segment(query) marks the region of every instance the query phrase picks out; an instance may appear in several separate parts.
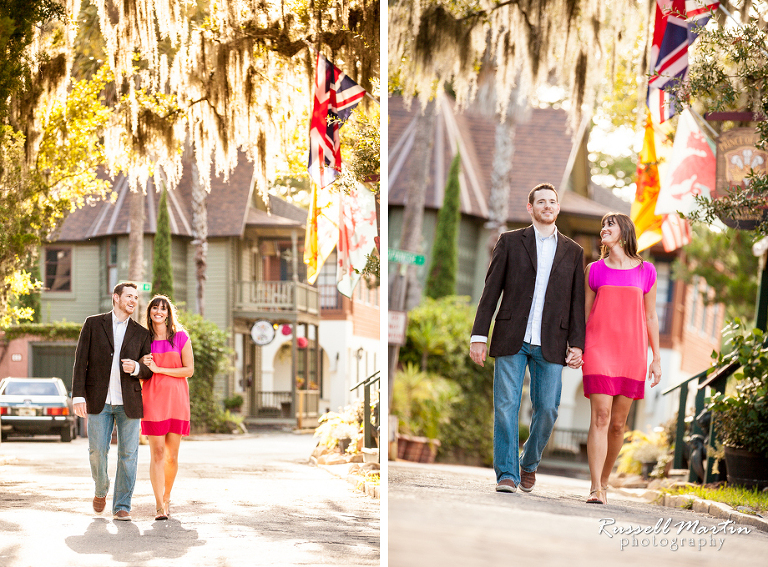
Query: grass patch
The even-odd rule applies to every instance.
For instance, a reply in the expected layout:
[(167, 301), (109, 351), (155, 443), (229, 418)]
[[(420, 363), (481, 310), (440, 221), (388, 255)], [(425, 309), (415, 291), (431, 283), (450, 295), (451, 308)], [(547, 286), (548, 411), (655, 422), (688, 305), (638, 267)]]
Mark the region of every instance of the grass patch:
[(746, 488), (725, 485), (715, 488), (688, 485), (683, 487), (667, 488), (661, 490), (671, 495), (693, 495), (702, 499), (719, 502), (729, 505), (734, 508), (741, 506), (748, 507), (760, 513), (768, 511), (768, 493)]

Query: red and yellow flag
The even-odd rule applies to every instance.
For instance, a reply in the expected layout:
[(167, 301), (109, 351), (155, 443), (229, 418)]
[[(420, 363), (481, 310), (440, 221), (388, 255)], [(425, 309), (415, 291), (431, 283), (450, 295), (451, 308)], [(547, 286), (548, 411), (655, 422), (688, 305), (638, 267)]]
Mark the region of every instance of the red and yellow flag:
[(655, 210), (660, 188), (657, 158), (655, 144), (653, 123), (649, 112), (646, 119), (645, 132), (643, 146), (638, 159), (636, 182), (637, 189), (630, 216), (635, 225), (638, 242), (638, 252), (647, 249), (662, 240), (662, 224), (664, 217), (655, 214)]

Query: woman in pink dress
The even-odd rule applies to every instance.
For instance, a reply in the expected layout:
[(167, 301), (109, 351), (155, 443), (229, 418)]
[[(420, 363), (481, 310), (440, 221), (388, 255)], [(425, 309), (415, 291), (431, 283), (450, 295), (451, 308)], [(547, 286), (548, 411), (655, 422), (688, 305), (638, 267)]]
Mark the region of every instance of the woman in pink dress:
[[(602, 218), (601, 241), (601, 259), (586, 266), (585, 309), (587, 317), (585, 346), (582, 366), (584, 396), (590, 399), (591, 415), (587, 446), (591, 481), (591, 491), (586, 503), (605, 504), (608, 479), (623, 443), (626, 420), (633, 400), (644, 398), (644, 383), (647, 375), (652, 387), (657, 385), (661, 377), (659, 346), (659, 326), (656, 311), (656, 269), (651, 263), (643, 261), (637, 252), (637, 239), (634, 225), (628, 216), (620, 213), (609, 213)], [(647, 367), (648, 347), (649, 343), (653, 354), (651, 363)]]
[(178, 322), (175, 308), (166, 296), (156, 295), (147, 306), (147, 323), (152, 339), (151, 354), (144, 357), (143, 362), (154, 373), (151, 379), (144, 383), (142, 392), (144, 416), (141, 423), (141, 432), (148, 437), (151, 452), (150, 477), (156, 501), (156, 520), (166, 520), (170, 514), (169, 504), (172, 487), (178, 471), (178, 456), (181, 439), (190, 433), (190, 404), (187, 378), (192, 376), (194, 369), (194, 360), (191, 342), (188, 335)]

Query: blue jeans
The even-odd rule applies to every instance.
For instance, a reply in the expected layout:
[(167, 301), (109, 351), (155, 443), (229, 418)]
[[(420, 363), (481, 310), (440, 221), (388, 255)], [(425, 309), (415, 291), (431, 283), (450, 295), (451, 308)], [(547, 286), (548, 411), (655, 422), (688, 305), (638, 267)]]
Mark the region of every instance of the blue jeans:
[(101, 414), (88, 414), (89, 457), (92, 475), (95, 482), (95, 496), (104, 497), (109, 493), (108, 456), (114, 423), (117, 423), (118, 443), (118, 455), (113, 502), (113, 514), (121, 510), (130, 512), (132, 496), (136, 479), (140, 428), (141, 420), (126, 417), (123, 405), (112, 405), (106, 404)]
[[(521, 350), (516, 355), (496, 357), (494, 368), (494, 469), (496, 473), (497, 482), (510, 477), (517, 485), (520, 481), (520, 467), (528, 473), (536, 470), (557, 418), (561, 392), (561, 381), (562, 365), (546, 361), (542, 356), (541, 347), (523, 343)], [(519, 433), (518, 429), (519, 415), (526, 365), (529, 369), (530, 377), (530, 393), (533, 410), (529, 436), (523, 448), (522, 458), (519, 454)]]

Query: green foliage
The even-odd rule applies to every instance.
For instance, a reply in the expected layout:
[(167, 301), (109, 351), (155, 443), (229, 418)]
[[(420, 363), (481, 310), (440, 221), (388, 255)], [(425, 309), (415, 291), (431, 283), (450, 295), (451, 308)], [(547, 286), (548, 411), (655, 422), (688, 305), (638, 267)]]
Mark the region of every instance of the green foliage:
[(661, 491), (673, 495), (692, 495), (707, 500), (724, 503), (734, 508), (741, 507), (747, 507), (752, 509), (761, 514), (768, 511), (768, 492), (763, 491), (759, 491), (756, 487), (751, 489), (735, 486), (722, 486), (715, 488), (711, 488), (690, 484), (678, 487), (662, 488)]
[(455, 294), (456, 282), (456, 275), (458, 268), (458, 232), (461, 214), (459, 198), (460, 189), (459, 176), (461, 161), (460, 155), (457, 151), (450, 168), (443, 203), (438, 213), (437, 223), (434, 244), (432, 249), (430, 266), (424, 295), (435, 299)]
[(433, 375), (420, 371), (416, 365), (409, 363), (395, 375), (393, 398), (391, 413), (399, 417), (400, 431), (412, 435), (423, 436), (435, 439), (440, 439), (442, 426), (450, 422), (452, 415), (452, 405), (459, 394), (459, 388), (455, 383), (439, 376)]
[(437, 300), (425, 297), (420, 305), (410, 311), (405, 345), (400, 350), (400, 362), (404, 368), (410, 363), (433, 375), (438, 375), (455, 384), (459, 389), (451, 406), (451, 418), (439, 428), (441, 445), (437, 458), (443, 461), (478, 464), (492, 466), (493, 414), (493, 360), (488, 358), (483, 368), (472, 362), (468, 355), (469, 332), (473, 323), (475, 312), (467, 297), (449, 296)]
[(8, 0), (0, 3), (0, 124), (5, 124), (7, 117), (10, 97), (24, 89), (30, 80), (32, 71), (32, 61), (27, 49), (35, 39), (36, 28), (54, 19), (62, 20), (65, 16), (65, 10), (61, 3), (55, 0)]
[[(111, 80), (111, 74), (106, 70), (90, 80), (75, 83), (66, 101), (54, 105), (44, 125), (35, 168), (26, 167), (26, 141), (23, 135), (9, 126), (0, 126), (0, 210), (14, 214), (0, 214), (0, 280), (6, 285), (0, 285), (0, 319), (7, 325), (8, 305), (11, 295), (24, 295), (23, 284), (12, 292), (11, 285), (21, 283), (25, 259), (38, 248), (42, 240), (50, 235), (57, 223), (76, 207), (83, 206), (87, 199), (94, 197), (105, 198), (108, 186), (107, 180), (97, 178), (96, 172), (104, 157), (103, 142), (100, 137), (110, 115), (99, 96), (107, 81)], [(34, 283), (27, 277), (30, 286)]]
[(159, 203), (158, 208), (157, 227), (154, 239), (152, 295), (162, 294), (173, 300), (174, 289), (173, 282), (173, 275), (171, 253), (171, 233), (169, 215), (167, 205), (167, 191), (164, 187)]
[[(708, 112), (731, 111), (746, 111), (768, 115), (768, 66), (764, 64), (767, 44), (761, 18), (750, 18), (746, 23), (740, 26), (726, 28), (722, 26), (702, 30), (697, 41), (696, 56), (690, 61), (688, 80), (678, 86), (677, 93), (680, 104), (697, 104)], [(714, 201), (697, 197), (698, 209), (689, 215), (689, 219), (710, 223), (717, 218), (738, 218), (745, 214), (753, 217), (755, 212), (764, 209), (768, 188), (768, 175), (761, 173), (751, 177), (748, 186), (733, 186), (729, 193)], [(760, 136), (759, 148), (764, 149), (768, 139), (768, 120), (755, 123)], [(768, 215), (757, 215), (759, 221), (754, 231), (761, 236), (768, 236)]]
[(733, 319), (737, 317), (748, 320), (754, 318), (758, 284), (758, 268), (759, 260), (752, 252), (752, 237), (748, 232), (727, 228), (721, 232), (716, 232), (701, 223), (695, 223), (692, 228), (693, 232), (693, 239), (685, 248), (685, 264), (678, 257), (673, 266), (675, 279), (691, 284), (696, 276), (703, 278), (713, 288), (714, 296), (704, 298), (707, 303), (724, 303), (726, 310), (726, 318)]
[(83, 323), (78, 323), (66, 321), (58, 321), (50, 323), (20, 323), (4, 328), (5, 334), (5, 339), (9, 341), (27, 335), (32, 335), (43, 339), (52, 341), (65, 340), (78, 340)]
[(244, 400), (243, 396), (239, 394), (235, 394), (229, 397), (228, 397), (223, 400), (224, 407), (228, 410), (233, 410), (241, 408), (243, 404)]
[(179, 320), (189, 334), (194, 354), (195, 373), (189, 380), (192, 425), (215, 430), (222, 425), (223, 415), (220, 405), (215, 399), (214, 390), (214, 382), (217, 374), (227, 371), (227, 365), (231, 352), (228, 333), (222, 330), (214, 323), (198, 315), (184, 311), (179, 311)]
[(717, 357), (714, 367), (718, 368), (734, 363), (741, 364), (741, 372), (734, 375), (737, 381), (733, 393), (718, 393), (712, 396), (709, 402), (709, 407), (713, 412), (715, 427), (724, 445), (747, 450), (768, 456), (768, 350), (765, 333), (759, 329), (746, 330), (739, 319), (726, 327), (724, 334), (729, 337), (728, 344), (734, 349), (726, 354), (720, 353)]

